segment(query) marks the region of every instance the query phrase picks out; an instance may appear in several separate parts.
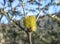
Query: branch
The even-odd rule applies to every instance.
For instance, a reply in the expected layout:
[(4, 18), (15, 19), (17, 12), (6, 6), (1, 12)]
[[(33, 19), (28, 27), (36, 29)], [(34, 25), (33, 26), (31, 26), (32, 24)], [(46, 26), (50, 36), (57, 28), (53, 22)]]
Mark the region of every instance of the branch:
[(26, 32), (27, 34), (28, 39), (29, 43), (30, 44), (32, 44), (32, 40), (31, 40), (32, 38), (31, 34), (33, 33), (31, 32)]
[(11, 23), (12, 21), (13, 25), (14, 25), (19, 29), (25, 30), (21, 25), (17, 25), (9, 16), (8, 14), (7, 16), (9, 19)]
[[(6, 17), (8, 17), (10, 22), (14, 23), (12, 24), (14, 25), (19, 29), (25, 30), (24, 29), (21, 25), (19, 26), (11, 19), (8, 13), (8, 11)], [(11, 12), (12, 10), (12, 5), (10, 5), (11, 7)], [(10, 2), (10, 4), (11, 4), (11, 3)], [(3, 12), (4, 14), (4, 11)]]
[(57, 19), (55, 20), (60, 22), (60, 18), (55, 15), (49, 15), (52, 19)]
[(21, 29), (25, 31), (25, 27), (24, 29), (20, 24), (18, 26), (12, 19), (12, 23), (19, 29)]
[[(36, 21), (37, 21), (40, 15), (40, 11), (41, 11), (39, 7), (41, 6), (39, 4), (38, 6), (39, 11)], [(39, 2), (40, 2), (40, 1), (39, 0)]]
[(5, 8), (6, 0), (3, 0), (4, 4), (3, 7), (3, 11)]
[(22, 1), (22, 5), (24, 16), (26, 16), (26, 14), (24, 8), (24, 4), (23, 0)]
[(0, 21), (0, 23), (3, 16), (1, 14)]

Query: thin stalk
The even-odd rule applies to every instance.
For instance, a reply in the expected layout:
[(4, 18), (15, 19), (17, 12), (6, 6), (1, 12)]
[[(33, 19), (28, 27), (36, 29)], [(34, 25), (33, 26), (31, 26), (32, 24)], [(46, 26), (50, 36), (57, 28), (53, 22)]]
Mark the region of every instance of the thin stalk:
[(25, 9), (24, 8), (24, 4), (23, 0), (22, 1), (22, 5), (24, 16), (26, 16)]
[(32, 39), (31, 35), (32, 33), (31, 32), (27, 32), (27, 33), (29, 44), (32, 44)]
[[(40, 5), (38, 5), (39, 12), (36, 20), (37, 21), (40, 15), (40, 10), (41, 12), (40, 7)], [(39, 0), (39, 2), (40, 2), (40, 1)]]

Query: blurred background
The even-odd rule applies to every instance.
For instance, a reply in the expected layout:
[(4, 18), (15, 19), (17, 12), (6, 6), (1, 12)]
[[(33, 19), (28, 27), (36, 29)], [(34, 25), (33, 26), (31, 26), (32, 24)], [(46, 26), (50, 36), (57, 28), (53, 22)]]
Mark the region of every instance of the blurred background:
[(25, 30), (23, 22), (24, 15), (26, 14), (27, 16), (31, 15), (35, 15), (37, 20), (36, 25), (37, 23), (37, 28), (35, 32), (32, 32), (32, 44), (60, 44), (60, 0), (0, 0), (0, 44), (30, 44), (28, 43), (28, 39), (27, 35), (24, 30)]

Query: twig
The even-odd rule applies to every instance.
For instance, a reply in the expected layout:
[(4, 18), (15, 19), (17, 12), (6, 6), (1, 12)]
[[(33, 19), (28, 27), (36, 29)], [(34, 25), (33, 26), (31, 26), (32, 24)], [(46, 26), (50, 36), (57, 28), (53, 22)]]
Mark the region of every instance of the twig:
[(22, 1), (22, 5), (24, 16), (26, 16), (26, 14), (24, 8), (24, 4), (23, 0)]
[[(37, 21), (40, 15), (40, 11), (41, 11), (39, 7), (41, 6), (39, 4), (38, 6), (39, 12), (37, 17), (36, 20)], [(39, 2), (40, 2), (40, 1), (39, 0)]]
[(37, 21), (40, 15), (38, 12), (38, 15), (36, 19), (36, 21)]

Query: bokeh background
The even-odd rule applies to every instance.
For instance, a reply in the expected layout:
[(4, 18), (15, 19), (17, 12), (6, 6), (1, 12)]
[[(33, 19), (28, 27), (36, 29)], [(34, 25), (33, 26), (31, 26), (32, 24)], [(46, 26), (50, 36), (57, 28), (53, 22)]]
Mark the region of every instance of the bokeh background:
[(37, 19), (38, 16), (37, 23), (36, 21), (37, 25), (37, 28), (35, 32), (32, 32), (32, 44), (60, 44), (60, 0), (0, 0), (0, 44), (30, 44), (28, 43), (28, 39), (27, 35), (24, 30), (24, 26), (23, 22), (24, 14), (29, 15), (27, 16), (31, 15), (35, 15)]

